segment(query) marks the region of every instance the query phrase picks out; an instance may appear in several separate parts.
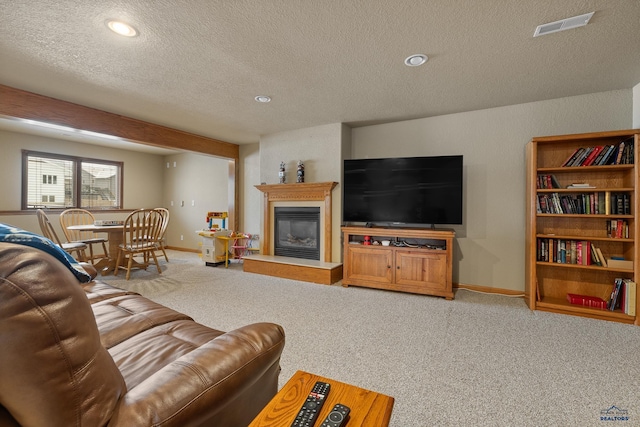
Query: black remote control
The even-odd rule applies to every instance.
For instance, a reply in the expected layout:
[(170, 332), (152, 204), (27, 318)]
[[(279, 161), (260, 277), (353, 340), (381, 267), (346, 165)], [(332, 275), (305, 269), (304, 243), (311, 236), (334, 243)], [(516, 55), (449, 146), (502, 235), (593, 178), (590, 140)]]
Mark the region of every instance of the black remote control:
[(330, 384), (325, 382), (317, 381), (313, 388), (292, 424), (291, 427), (313, 427), (316, 419), (325, 401), (327, 395), (330, 389)]
[(334, 407), (320, 427), (343, 427), (346, 423), (350, 410), (351, 409), (342, 404), (338, 403)]

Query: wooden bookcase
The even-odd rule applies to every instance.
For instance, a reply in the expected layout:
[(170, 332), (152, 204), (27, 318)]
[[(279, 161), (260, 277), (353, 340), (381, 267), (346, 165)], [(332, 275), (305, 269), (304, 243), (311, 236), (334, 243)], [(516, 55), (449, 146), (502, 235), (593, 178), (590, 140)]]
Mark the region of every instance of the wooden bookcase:
[[(616, 278), (626, 278), (638, 281), (635, 273), (639, 265), (637, 245), (639, 238), (639, 228), (635, 223), (635, 217), (639, 211), (638, 182), (638, 149), (640, 130), (627, 130), (533, 138), (527, 147), (527, 170), (526, 285), (525, 298), (530, 309), (547, 311), (640, 325), (640, 292), (636, 298), (636, 316), (626, 315), (622, 310), (610, 310), (571, 304), (567, 298), (567, 294), (577, 294), (600, 298), (608, 302)], [(633, 144), (633, 154), (628, 160), (629, 164), (594, 165), (588, 166), (562, 166), (577, 149), (618, 144), (625, 140)], [(571, 263), (569, 250), (571, 242), (588, 242), (589, 247), (598, 247), (605, 257), (620, 256), (630, 261), (628, 266), (619, 267), (578, 264)], [(570, 207), (562, 213), (542, 213), (538, 203), (546, 197), (580, 198), (590, 201), (589, 213), (565, 213), (573, 211)], [(609, 203), (598, 202), (604, 198), (609, 199), (611, 195), (622, 196), (627, 200), (628, 207), (623, 214), (613, 213)], [(625, 221), (628, 232), (622, 237), (611, 237), (607, 229), (612, 220)], [(553, 176), (559, 188), (540, 188), (538, 176)], [(587, 183), (594, 188), (566, 188), (573, 183)], [(564, 254), (552, 246), (554, 242), (565, 248)], [(545, 256), (545, 245), (551, 251), (551, 256)], [(555, 252), (556, 260), (552, 259)]]
[[(343, 286), (351, 285), (445, 297), (448, 301), (454, 297), (452, 289), (452, 250), (455, 233), (451, 230), (363, 227), (342, 227), (344, 243)], [(391, 243), (388, 247), (380, 244), (364, 245), (364, 236), (369, 236), (375, 243), (388, 239)], [(407, 243), (411, 246), (400, 246), (403, 242)]]

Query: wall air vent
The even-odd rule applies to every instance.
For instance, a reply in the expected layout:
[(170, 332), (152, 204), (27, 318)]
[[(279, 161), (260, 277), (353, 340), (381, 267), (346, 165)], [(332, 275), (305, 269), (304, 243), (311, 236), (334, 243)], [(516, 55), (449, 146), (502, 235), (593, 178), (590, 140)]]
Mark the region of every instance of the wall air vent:
[(587, 24), (593, 15), (595, 13), (593, 12), (569, 18), (541, 25), (539, 25), (536, 29), (534, 33), (534, 37), (536, 37), (548, 34), (566, 30), (575, 28), (587, 25)]

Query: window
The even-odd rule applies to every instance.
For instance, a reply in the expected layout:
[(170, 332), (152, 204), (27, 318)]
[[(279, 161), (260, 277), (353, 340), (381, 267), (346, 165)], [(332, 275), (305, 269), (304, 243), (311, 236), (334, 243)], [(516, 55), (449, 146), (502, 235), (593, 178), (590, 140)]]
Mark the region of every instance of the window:
[(64, 209), (74, 207), (89, 209), (122, 209), (122, 162), (116, 162), (37, 152), (23, 150), (23, 192), (22, 209), (53, 208)]

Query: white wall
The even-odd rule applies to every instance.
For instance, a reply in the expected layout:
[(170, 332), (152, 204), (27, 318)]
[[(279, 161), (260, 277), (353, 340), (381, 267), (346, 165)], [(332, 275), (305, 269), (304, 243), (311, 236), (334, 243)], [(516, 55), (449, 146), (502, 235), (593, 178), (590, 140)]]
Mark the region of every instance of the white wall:
[[(260, 146), (257, 142), (256, 144), (240, 145), (239, 152), (240, 161), (237, 176), (240, 180), (240, 231), (254, 235), (259, 235), (261, 232), (261, 226), (260, 222), (262, 205), (262, 193), (256, 190), (254, 185), (260, 184)], [(257, 243), (253, 247), (260, 247)]]
[[(280, 161), (286, 163), (286, 183), (296, 183), (296, 166), (299, 159), (305, 164), (305, 182), (341, 182), (342, 154), (342, 139), (345, 132), (344, 125), (338, 123), (262, 136), (260, 142), (260, 182), (246, 183), (247, 190), (260, 195), (259, 190), (250, 187), (263, 182), (267, 184), (277, 184)], [(332, 193), (332, 262), (341, 262), (340, 230), (342, 205), (341, 200), (341, 187), (337, 184)], [(261, 218), (262, 204), (257, 212), (245, 212), (246, 220), (255, 221), (255, 218)]]
[(194, 250), (199, 250), (203, 239), (195, 232), (207, 228), (206, 213), (210, 211), (228, 211), (228, 180), (229, 160), (198, 154), (186, 152), (164, 157), (164, 163), (162, 187), (162, 205), (170, 210), (170, 222), (167, 231), (167, 245), (176, 247)]
[(357, 128), (352, 131), (352, 158), (464, 154), (464, 226), (454, 226), (457, 236), (454, 251), (454, 282), (459, 283), (520, 291), (524, 290), (525, 209), (525, 145), (535, 136), (553, 135), (632, 128), (632, 90), (628, 89), (505, 107)]

